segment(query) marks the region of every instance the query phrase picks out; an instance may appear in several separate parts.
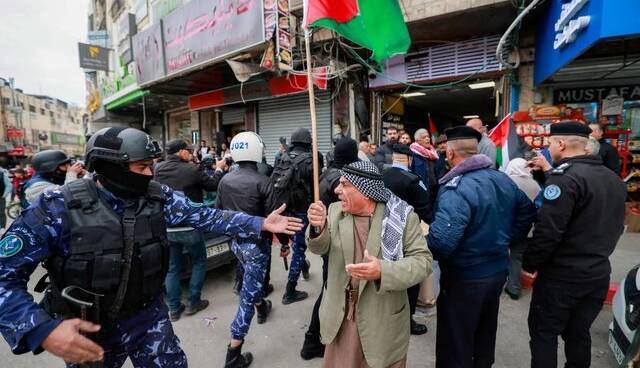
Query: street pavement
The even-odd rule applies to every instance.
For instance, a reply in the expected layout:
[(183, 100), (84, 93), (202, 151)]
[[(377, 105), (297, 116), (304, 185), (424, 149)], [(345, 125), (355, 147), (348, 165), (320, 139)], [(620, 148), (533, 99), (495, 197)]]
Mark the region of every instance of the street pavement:
[[(278, 256), (279, 248), (273, 247), (272, 280), (276, 290), (269, 296), (275, 306), (266, 324), (258, 325), (255, 319), (245, 343), (245, 351), (251, 351), (254, 355), (253, 367), (321, 367), (321, 360), (317, 359), (306, 362), (300, 358), (299, 353), (314, 303), (320, 289), (321, 277), (321, 258), (311, 254), (312, 274), (310, 281), (300, 281), (298, 289), (310, 292), (310, 297), (304, 301), (285, 306), (280, 303), (287, 277), (281, 260)], [(212, 301), (210, 307), (194, 316), (184, 317), (173, 325), (188, 357), (191, 367), (223, 367), (229, 336), (229, 326), (235, 314), (238, 297), (232, 293), (233, 267), (227, 266), (208, 273), (202, 296)], [(513, 301), (503, 294), (499, 320), (495, 367), (528, 367), (530, 359), (528, 340), (527, 317), (531, 290), (527, 290), (519, 301)], [(610, 306), (605, 306), (592, 328), (592, 367), (597, 368), (615, 367), (614, 361), (607, 344), (607, 328), (612, 318)], [(435, 341), (436, 321), (434, 316), (426, 320), (430, 332), (422, 336), (412, 336), (408, 358), (408, 368), (435, 367)], [(613, 267), (612, 280), (618, 282), (640, 259), (640, 234), (629, 233), (624, 235), (611, 259)], [(0, 341), (0, 367), (23, 368), (49, 368), (65, 366), (61, 361), (45, 352), (37, 356), (30, 354), (18, 356), (11, 354), (5, 342)], [(559, 366), (565, 364), (561, 346), (559, 350)], [(30, 283), (30, 291), (39, 277), (35, 274)], [(208, 326), (204, 319), (215, 319), (214, 324)], [(124, 367), (131, 367), (130, 361)]]

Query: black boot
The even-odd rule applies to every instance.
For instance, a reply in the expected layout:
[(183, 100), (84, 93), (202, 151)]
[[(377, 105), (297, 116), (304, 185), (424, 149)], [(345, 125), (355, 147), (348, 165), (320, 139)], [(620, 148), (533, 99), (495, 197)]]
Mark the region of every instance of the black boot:
[(241, 353), (242, 345), (235, 348), (231, 348), (230, 345), (228, 347), (225, 364), (224, 368), (244, 368), (249, 367), (253, 360), (252, 354), (248, 352), (243, 354)]
[(286, 287), (286, 291), (282, 299), (282, 303), (286, 305), (306, 299), (308, 297), (308, 293), (301, 291), (296, 290), (296, 283), (289, 281)]
[(428, 329), (426, 325), (417, 323), (411, 317), (410, 330), (411, 335), (422, 335), (427, 333)]
[(301, 352), (301, 356), (303, 360), (310, 360), (316, 358), (320, 358), (324, 357), (325, 346), (320, 342), (320, 336), (312, 333), (305, 333), (305, 338)]
[(257, 316), (257, 320), (258, 324), (262, 324), (266, 322), (268, 316), (272, 308), (272, 304), (271, 300), (263, 299), (261, 304), (257, 305), (256, 304)]

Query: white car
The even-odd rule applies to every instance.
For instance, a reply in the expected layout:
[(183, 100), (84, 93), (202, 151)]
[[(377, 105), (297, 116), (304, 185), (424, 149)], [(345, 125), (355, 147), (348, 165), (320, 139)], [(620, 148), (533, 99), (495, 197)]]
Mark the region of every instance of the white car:
[(633, 340), (637, 333), (640, 322), (640, 265), (637, 265), (631, 270), (620, 284), (613, 301), (613, 320), (609, 327), (609, 345), (615, 358), (619, 365), (622, 364), (628, 354), (636, 356), (638, 353), (638, 346), (631, 347)]

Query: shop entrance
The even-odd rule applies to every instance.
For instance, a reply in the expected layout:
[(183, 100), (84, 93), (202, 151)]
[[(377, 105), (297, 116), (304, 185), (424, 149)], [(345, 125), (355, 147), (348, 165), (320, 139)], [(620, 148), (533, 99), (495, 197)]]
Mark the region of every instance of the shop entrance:
[[(384, 100), (382, 112), (388, 112), (382, 117), (383, 127), (383, 134), (387, 127), (394, 126), (407, 131), (413, 140), (413, 133), (420, 128), (429, 128), (429, 116), (440, 133), (450, 126), (464, 125), (471, 118), (479, 118), (490, 127), (494, 126), (497, 122), (495, 115), (497, 107), (495, 96), (495, 82), (485, 82), (478, 88), (472, 89), (467, 84), (450, 88), (427, 90), (412, 90), (405, 92), (401, 90), (397, 90), (392, 93), (387, 94)], [(390, 106), (400, 98), (395, 107)]]

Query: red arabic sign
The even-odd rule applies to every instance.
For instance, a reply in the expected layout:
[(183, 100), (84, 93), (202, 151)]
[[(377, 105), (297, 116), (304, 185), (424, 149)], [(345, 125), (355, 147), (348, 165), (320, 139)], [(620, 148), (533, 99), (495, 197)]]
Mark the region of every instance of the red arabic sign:
[(6, 130), (7, 138), (10, 139), (22, 138), (24, 137), (24, 133), (23, 129), (15, 128), (7, 128)]
[(8, 152), (8, 155), (11, 156), (24, 156), (25, 154), (25, 148), (21, 146), (16, 146), (16, 147)]
[[(307, 91), (307, 77), (303, 75), (289, 75), (265, 81), (258, 81), (244, 84), (241, 91), (240, 86), (234, 86), (190, 96), (188, 100), (190, 110), (199, 110), (217, 107), (234, 103), (260, 100), (272, 97), (276, 97), (305, 92)], [(327, 81), (326, 79), (327, 67), (314, 68), (314, 74), (321, 74), (320, 77), (314, 80), (314, 84), (320, 89), (327, 90)]]

